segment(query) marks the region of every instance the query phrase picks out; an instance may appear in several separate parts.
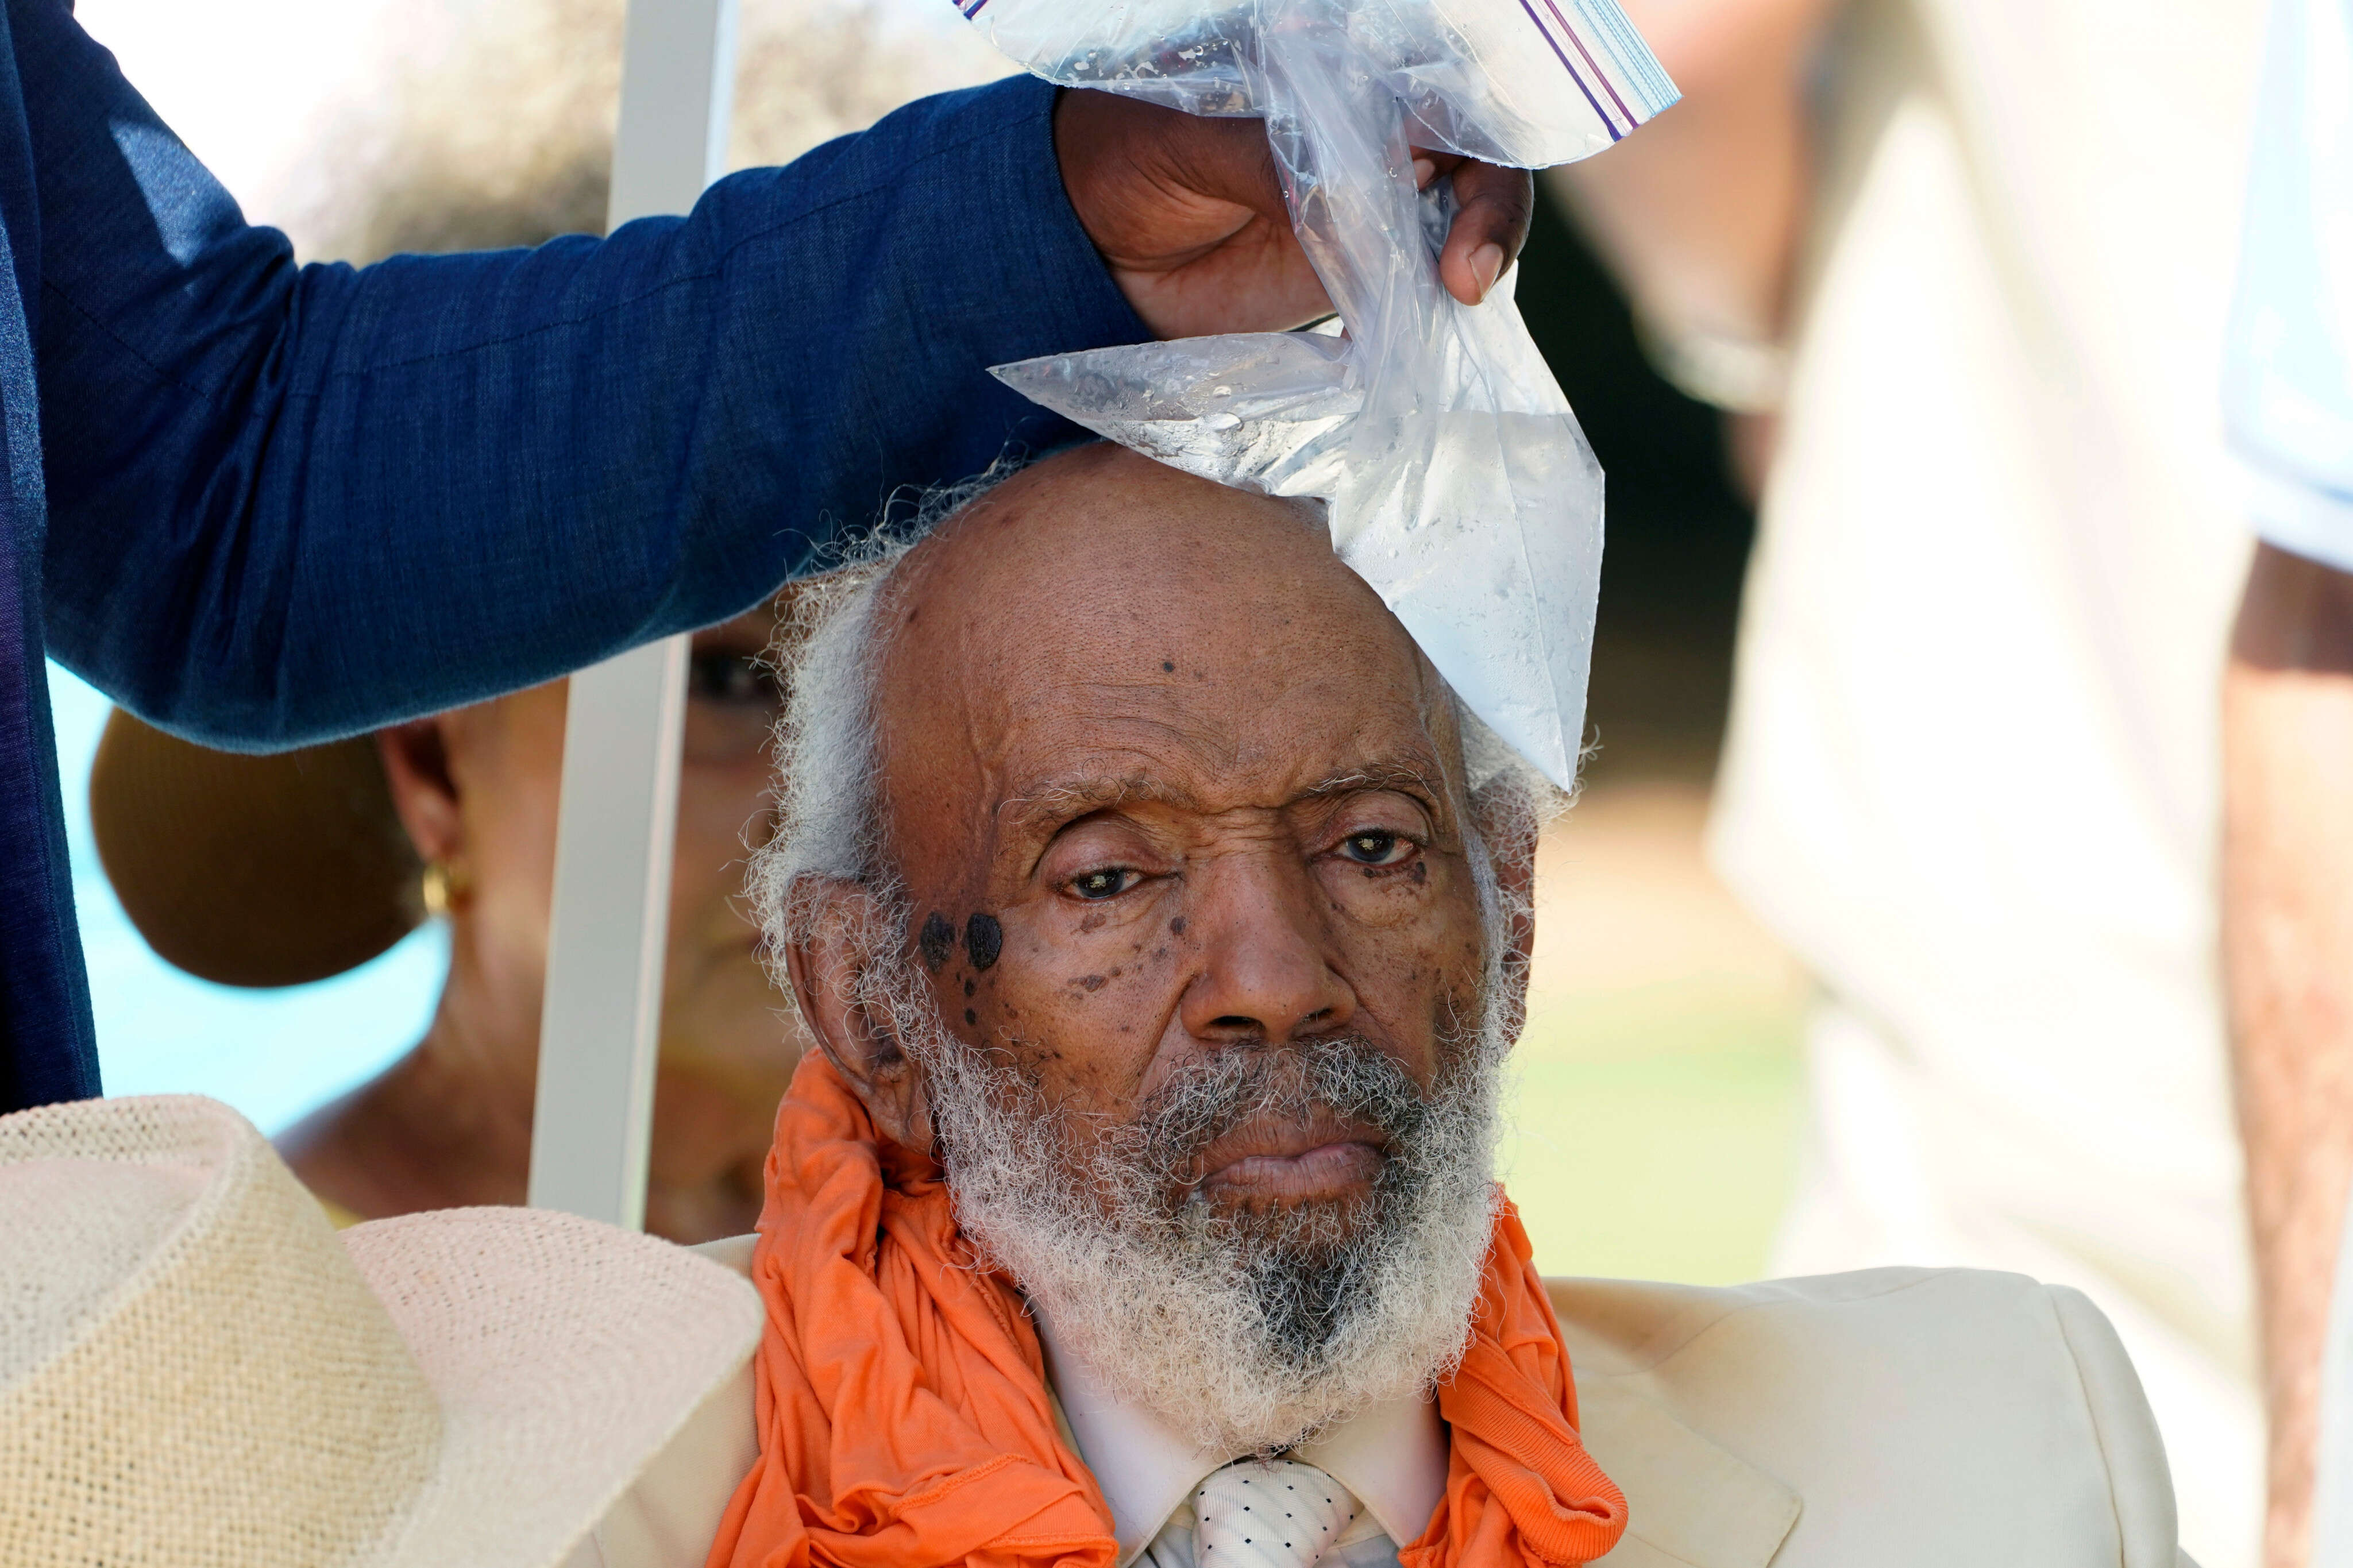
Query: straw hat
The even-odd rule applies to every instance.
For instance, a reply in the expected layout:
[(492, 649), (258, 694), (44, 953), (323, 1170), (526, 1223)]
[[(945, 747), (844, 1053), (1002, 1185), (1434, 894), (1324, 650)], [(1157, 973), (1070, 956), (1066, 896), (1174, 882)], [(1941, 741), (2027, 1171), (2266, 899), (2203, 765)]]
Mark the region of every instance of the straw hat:
[(250, 1123), (226, 1106), (194, 1096), (48, 1106), (0, 1121), (0, 1563), (15, 1568), (153, 1563), (195, 1568), (554, 1568), (571, 1552), (705, 1396), (744, 1365), (763, 1321), (758, 1295), (727, 1269), (669, 1244), (549, 1211), (449, 1210), (367, 1224), (339, 1235)]
[(282, 986), (322, 979), (357, 966), (391, 947), (427, 915), (419, 892), (423, 866), (397, 819), (375, 742), (369, 735), (269, 756), (224, 752), (178, 739), (118, 710), (109, 719), (91, 770), (90, 804), (94, 837), (105, 872), (132, 924), (164, 960), (201, 978), (239, 986)]

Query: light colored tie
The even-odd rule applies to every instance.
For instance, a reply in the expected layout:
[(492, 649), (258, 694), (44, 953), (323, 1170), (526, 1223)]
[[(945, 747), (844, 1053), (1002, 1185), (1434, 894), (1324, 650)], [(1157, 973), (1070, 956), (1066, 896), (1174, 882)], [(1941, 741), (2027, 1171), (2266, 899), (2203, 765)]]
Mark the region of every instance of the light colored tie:
[(1196, 1568), (1312, 1568), (1363, 1510), (1357, 1499), (1324, 1471), (1296, 1460), (1238, 1461), (1211, 1473), (1194, 1492)]

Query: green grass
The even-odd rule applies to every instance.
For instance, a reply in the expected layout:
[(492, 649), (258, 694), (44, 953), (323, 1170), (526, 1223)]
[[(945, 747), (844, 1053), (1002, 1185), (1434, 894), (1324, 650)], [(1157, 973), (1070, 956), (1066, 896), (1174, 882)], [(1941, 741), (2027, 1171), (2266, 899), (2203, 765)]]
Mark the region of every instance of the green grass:
[(1758, 1278), (1794, 1175), (1799, 1109), (1799, 1005), (1789, 997), (1740, 985), (1683, 981), (1605, 995), (1540, 998), (1515, 1058), (1517, 1088), (1507, 1106), (1513, 1129), (1503, 1152), (1508, 1190), (1519, 1204), (1544, 1272), (1719, 1283)]

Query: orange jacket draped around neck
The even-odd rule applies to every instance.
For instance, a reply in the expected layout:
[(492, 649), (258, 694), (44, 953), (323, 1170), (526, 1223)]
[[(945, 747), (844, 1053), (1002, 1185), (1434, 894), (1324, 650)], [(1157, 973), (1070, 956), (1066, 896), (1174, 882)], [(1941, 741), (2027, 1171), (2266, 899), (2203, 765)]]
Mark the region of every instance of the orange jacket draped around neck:
[[(768, 1310), (755, 1365), (759, 1462), (735, 1492), (708, 1560), (710, 1568), (1113, 1568), (1119, 1555), (1108, 1507), (1085, 1463), (1061, 1441), (1049, 1398), (1039, 1338), (1009, 1279), (980, 1268), (955, 1225), (938, 1166), (881, 1139), (847, 1085), (818, 1052), (808, 1054), (780, 1110), (752, 1273)], [(1468, 1348), (1456, 1374), (1437, 1391), (1451, 1445), (1446, 1492), (1425, 1532), (1399, 1551), (1401, 1568), (1570, 1568), (1608, 1552), (1626, 1528), (1626, 1500), (1581, 1447), (1569, 1361), (1515, 1210), (1501, 1204)]]

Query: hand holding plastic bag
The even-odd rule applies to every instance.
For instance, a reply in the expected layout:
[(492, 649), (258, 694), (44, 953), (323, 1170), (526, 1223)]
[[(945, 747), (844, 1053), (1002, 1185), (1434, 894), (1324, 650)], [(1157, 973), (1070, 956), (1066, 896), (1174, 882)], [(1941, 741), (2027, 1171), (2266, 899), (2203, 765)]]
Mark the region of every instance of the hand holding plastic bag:
[(1583, 714), (1602, 541), (1602, 474), (1513, 304), (1510, 275), (1476, 308), (1446, 294), (1433, 264), (1451, 212), (1449, 186), (1415, 190), (1414, 145), (1532, 168), (1571, 161), (1604, 148), (1674, 100), (1666, 77), (1611, 0), (1253, 0), (1219, 9), (1176, 0), (979, 0), (964, 10), (1008, 55), (1051, 81), (1129, 94), (1196, 113), (1264, 118), (1299, 235), (1346, 333), (1253, 333), (1186, 339), (1022, 362), (994, 373), (1033, 400), (1169, 465), (1245, 489), (1324, 499), (1337, 552), (1373, 585), (1472, 710), (1559, 785), (1572, 787)]

